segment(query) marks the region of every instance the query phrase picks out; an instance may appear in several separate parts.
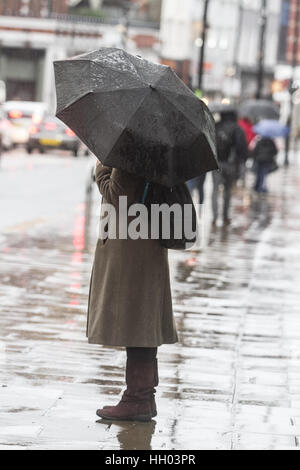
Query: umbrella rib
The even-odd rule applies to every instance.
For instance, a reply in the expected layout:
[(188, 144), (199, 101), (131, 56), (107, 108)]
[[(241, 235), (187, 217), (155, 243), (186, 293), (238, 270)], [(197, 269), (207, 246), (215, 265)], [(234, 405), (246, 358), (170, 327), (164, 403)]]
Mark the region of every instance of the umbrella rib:
[(165, 74), (166, 76), (169, 72), (169, 68), (165, 68), (167, 69), (163, 71), (165, 72), (161, 75), (159, 77), (156, 83), (155, 82), (155, 86), (157, 86), (158, 87), (160, 82), (164, 77), (165, 79)]
[(111, 89), (101, 90), (102, 89), (97, 90), (93, 90), (90, 93), (96, 94), (101, 93), (107, 93), (124, 92), (145, 89), (149, 88), (145, 86), (140, 85), (142, 86), (137, 86), (130, 88)]
[[(176, 102), (174, 103), (171, 101), (169, 97), (164, 94), (163, 95), (168, 101), (177, 111), (181, 112), (186, 119), (190, 122), (197, 131), (201, 130), (200, 129), (192, 120), (184, 111), (176, 106)], [(209, 141), (210, 140), (210, 136), (208, 136)]]
[[(146, 88), (145, 87), (145, 91), (148, 90), (148, 93), (145, 93), (145, 94), (141, 100), (137, 107), (129, 118), (127, 122), (130, 122), (134, 117), (140, 108), (143, 104), (146, 99), (149, 95), (149, 93), (150, 89)], [(113, 147), (114, 148), (116, 144), (119, 140), (122, 134), (124, 133), (125, 129), (126, 128), (122, 129), (120, 133), (116, 139), (116, 141)], [(77, 134), (85, 143), (85, 139), (81, 137), (80, 133), (77, 130)], [(85, 96), (89, 95), (93, 96), (93, 93), (90, 92), (85, 95)], [(92, 121), (94, 118), (94, 116), (92, 116), (88, 122)], [(74, 100), (76, 101), (69, 106), (71, 106), (77, 102), (79, 100)], [(59, 113), (57, 113), (57, 117), (59, 117)], [(84, 123), (87, 124), (87, 122)]]
[(70, 107), (77, 102), (85, 97), (90, 94), (101, 93), (108, 93), (119, 92), (128, 91), (139, 90), (144, 88), (147, 89), (147, 87), (139, 86), (141, 87), (135, 86), (137, 87), (111, 90), (96, 90), (98, 91), (90, 90), (88, 91), (79, 98), (78, 97), (73, 100), (66, 105), (64, 105), (63, 109), (59, 110), (57, 110), (57, 114), (58, 114), (66, 109)]
[(176, 110), (181, 112), (190, 123), (198, 130), (200, 129), (196, 126), (196, 125), (186, 113), (181, 109), (176, 106), (176, 103), (172, 103), (174, 102), (167, 96), (165, 94), (161, 88), (159, 91), (160, 93), (161, 91), (165, 99), (167, 99), (170, 104), (175, 108), (176, 108)]
[(77, 97), (73, 100), (68, 103), (68, 104), (63, 106), (63, 109), (57, 109), (57, 115), (64, 111), (80, 100), (84, 98), (90, 94), (92, 94), (92, 91), (87, 91), (79, 98)]
[(130, 55), (126, 53), (128, 59), (134, 68), (138, 75), (141, 81), (144, 83), (144, 80), (137, 68), (135, 64), (132, 61)]
[[(135, 64), (133, 63), (131, 58), (129, 54), (127, 54), (128, 56), (128, 58), (130, 62), (134, 67), (138, 74), (142, 82), (145, 83), (145, 81), (143, 77), (140, 73), (140, 72)], [(165, 70), (162, 75), (159, 76), (157, 82), (156, 81), (154, 85), (157, 86), (157, 85), (161, 79), (162, 78), (163, 78), (165, 74)]]
[[(194, 96), (191, 90), (181, 81), (178, 82), (178, 88), (180, 84), (180, 88), (176, 89), (176, 93), (177, 93), (182, 96), (189, 97), (190, 95), (190, 97)], [(156, 84), (156, 86), (159, 86), (160, 81), (168, 74), (171, 73), (172, 77), (178, 80), (178, 78), (174, 72), (168, 67), (167, 67), (165, 72), (160, 76)], [(166, 87), (161, 85), (160, 88), (160, 89), (164, 90), (169, 91)]]

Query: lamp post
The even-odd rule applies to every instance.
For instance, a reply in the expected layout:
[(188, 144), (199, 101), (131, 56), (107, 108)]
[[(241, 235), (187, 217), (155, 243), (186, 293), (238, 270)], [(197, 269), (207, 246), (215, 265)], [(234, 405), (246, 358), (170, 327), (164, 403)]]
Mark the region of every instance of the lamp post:
[(198, 84), (198, 88), (201, 92), (203, 88), (203, 86), (204, 66), (205, 54), (206, 43), (208, 26), (208, 16), (209, 4), (210, 0), (204, 0), (204, 8), (203, 12), (202, 29), (201, 41), (200, 56), (199, 73)]
[(47, 7), (48, 5), (48, 17), (50, 18), (52, 14), (52, 0), (48, 0)]
[(267, 0), (262, 0), (262, 4), (260, 22), (260, 36), (259, 43), (258, 62), (257, 85), (257, 89), (256, 98), (261, 100), (262, 95), (264, 80), (265, 53), (266, 40), (267, 18)]
[(234, 55), (233, 64), (236, 70), (237, 73), (238, 71), (239, 65), (240, 45), (241, 41), (240, 43), (242, 33), (243, 21), (244, 13), (243, 0), (239, 0), (238, 6), (238, 10), (237, 21), (235, 38)]
[(117, 5), (122, 8), (123, 12), (123, 18), (122, 18), (118, 27), (122, 37), (121, 42), (122, 47), (125, 51), (127, 49), (128, 39), (128, 34), (129, 30), (130, 22), (129, 16), (132, 9), (137, 7), (135, 3), (131, 3), (131, 1), (125, 0), (118, 0)]

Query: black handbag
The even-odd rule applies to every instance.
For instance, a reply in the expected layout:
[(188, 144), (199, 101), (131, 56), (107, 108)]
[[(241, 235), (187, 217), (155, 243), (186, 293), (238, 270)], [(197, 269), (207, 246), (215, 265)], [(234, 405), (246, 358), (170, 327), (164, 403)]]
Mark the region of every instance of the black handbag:
[[(143, 204), (147, 205), (150, 220), (150, 224), (159, 223), (158, 231), (160, 244), (166, 249), (177, 250), (185, 250), (191, 247), (196, 243), (197, 237), (197, 216), (195, 207), (188, 186), (184, 183), (171, 188), (152, 183), (148, 183), (145, 188), (143, 199)], [(160, 214), (158, 221), (153, 221), (151, 215), (152, 213), (151, 208), (154, 204), (160, 206), (164, 204), (170, 209), (176, 205), (179, 211), (178, 215), (170, 210), (170, 216), (168, 220), (170, 224), (168, 228), (168, 237), (165, 237), (164, 230), (166, 222), (163, 218), (163, 214)], [(177, 236), (178, 229), (180, 233), (180, 237)]]

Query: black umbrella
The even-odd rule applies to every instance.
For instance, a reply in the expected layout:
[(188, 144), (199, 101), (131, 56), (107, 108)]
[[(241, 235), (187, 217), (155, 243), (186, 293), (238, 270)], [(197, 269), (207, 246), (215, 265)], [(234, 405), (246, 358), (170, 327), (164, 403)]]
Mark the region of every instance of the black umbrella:
[(73, 130), (103, 164), (114, 168), (118, 168), (143, 177), (147, 180), (156, 182), (170, 187), (204, 173), (218, 168), (216, 157), (215, 128), (213, 117), (206, 106), (184, 84), (170, 68), (144, 60), (119, 49), (111, 48), (103, 48), (98, 51), (86, 54), (67, 60), (55, 62), (55, 68), (58, 106), (56, 115)]
[(223, 115), (229, 114), (233, 114), (237, 116), (238, 112), (237, 107), (233, 105), (229, 104), (226, 104), (214, 102), (209, 105), (209, 108), (212, 113), (217, 113)]
[(239, 113), (240, 117), (246, 118), (246, 117), (255, 122), (266, 119), (271, 120), (277, 120), (280, 118), (280, 114), (278, 108), (272, 101), (264, 100), (248, 100), (241, 104), (239, 108)]

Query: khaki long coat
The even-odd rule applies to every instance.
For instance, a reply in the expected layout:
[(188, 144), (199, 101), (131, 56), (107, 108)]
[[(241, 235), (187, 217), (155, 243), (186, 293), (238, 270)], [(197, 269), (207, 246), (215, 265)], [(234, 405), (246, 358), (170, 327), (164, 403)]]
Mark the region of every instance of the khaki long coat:
[[(178, 341), (177, 333), (173, 315), (168, 258), (168, 251), (162, 247), (158, 240), (150, 240), (114, 239), (98, 240), (96, 250), (90, 286), (87, 333), (89, 343), (119, 347), (157, 347), (163, 344), (172, 344)], [(98, 166), (96, 173), (96, 181), (103, 198), (103, 202), (111, 204), (119, 211), (119, 196), (127, 196), (129, 206), (135, 203), (141, 203), (145, 186), (144, 180), (119, 170)]]

